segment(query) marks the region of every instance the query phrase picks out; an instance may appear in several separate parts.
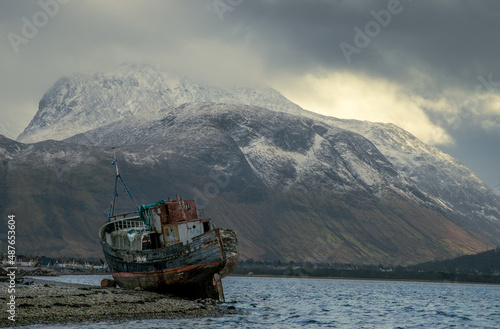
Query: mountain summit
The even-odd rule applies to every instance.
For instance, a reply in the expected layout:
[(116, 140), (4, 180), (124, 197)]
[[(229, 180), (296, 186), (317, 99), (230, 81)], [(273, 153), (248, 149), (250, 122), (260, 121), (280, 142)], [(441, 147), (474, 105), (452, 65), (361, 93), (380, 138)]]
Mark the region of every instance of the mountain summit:
[(44, 95), (39, 103), (38, 112), (17, 140), (28, 143), (51, 139), (59, 140), (135, 115), (157, 113), (159, 109), (191, 102), (215, 102), (229, 104), (255, 105), (275, 110), (298, 114), (303, 110), (270, 87), (244, 87), (238, 86), (224, 87), (202, 83), (181, 75), (172, 70), (162, 69), (158, 66), (131, 64), (123, 64), (111, 72), (103, 73), (80, 73), (60, 78)]

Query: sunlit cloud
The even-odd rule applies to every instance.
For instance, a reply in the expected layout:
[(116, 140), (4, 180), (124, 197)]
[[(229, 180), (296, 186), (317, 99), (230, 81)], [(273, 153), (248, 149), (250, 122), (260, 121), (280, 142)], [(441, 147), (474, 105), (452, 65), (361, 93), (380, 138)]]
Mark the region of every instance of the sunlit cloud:
[(275, 82), (276, 86), (284, 95), (304, 108), (321, 114), (339, 118), (363, 120), (395, 124), (408, 131), (427, 143), (435, 145), (453, 145), (453, 139), (445, 129), (431, 121), (420, 105), (432, 106), (436, 109), (449, 107), (443, 99), (434, 101), (424, 100), (421, 96), (409, 94), (390, 81), (348, 73), (330, 73), (320, 76), (316, 76), (309, 74), (294, 82)]

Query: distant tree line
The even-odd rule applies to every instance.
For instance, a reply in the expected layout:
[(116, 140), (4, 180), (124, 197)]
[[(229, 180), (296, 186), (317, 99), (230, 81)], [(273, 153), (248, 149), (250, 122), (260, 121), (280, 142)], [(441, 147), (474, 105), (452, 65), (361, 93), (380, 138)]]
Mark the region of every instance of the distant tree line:
[[(61, 263), (71, 264), (69, 263), (83, 264), (87, 263), (91, 265), (102, 265), (105, 260), (95, 257), (84, 258), (62, 257), (48, 257), (41, 255), (34, 256), (32, 255), (24, 255), (20, 254), (16, 256), (16, 260), (20, 262), (28, 262), (32, 261), (39, 265), (45, 266), (52, 265), (58, 263), (63, 264)], [(8, 255), (5, 253), (0, 253), (0, 260), (4, 259)]]
[(334, 263), (321, 263), (315, 264), (307, 262), (299, 263), (292, 261), (288, 262), (276, 261), (256, 261), (252, 259), (241, 261), (233, 274), (246, 275), (260, 275), (306, 277), (329, 277), (371, 279), (436, 281), (457, 282), (500, 283), (500, 247), (480, 254), (459, 257), (454, 259), (436, 262), (431, 262), (409, 266), (399, 266), (393, 267), (380, 265), (365, 265)]

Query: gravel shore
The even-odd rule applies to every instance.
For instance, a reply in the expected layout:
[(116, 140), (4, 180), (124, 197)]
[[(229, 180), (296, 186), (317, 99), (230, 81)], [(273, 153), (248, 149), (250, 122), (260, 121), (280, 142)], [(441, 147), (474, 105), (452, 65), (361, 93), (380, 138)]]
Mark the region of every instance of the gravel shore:
[(99, 287), (64, 283), (35, 279), (30, 279), (31, 284), (17, 284), (15, 293), (16, 309), (16, 322), (7, 319), (6, 305), (10, 298), (6, 283), (0, 283), (1, 290), (0, 303), (3, 307), (0, 322), (0, 328), (38, 324), (61, 324), (112, 321), (121, 321), (145, 319), (170, 319), (202, 317), (216, 317), (228, 314), (239, 314), (238, 310), (231, 306), (216, 304), (215, 301), (205, 300), (192, 301), (170, 296), (144, 291), (138, 291), (115, 288), (103, 288)]

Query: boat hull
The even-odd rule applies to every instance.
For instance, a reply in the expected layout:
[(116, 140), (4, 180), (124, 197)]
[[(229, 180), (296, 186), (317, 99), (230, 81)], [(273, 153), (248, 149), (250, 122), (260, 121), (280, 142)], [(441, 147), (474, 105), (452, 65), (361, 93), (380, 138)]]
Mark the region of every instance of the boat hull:
[(217, 277), (224, 277), (232, 272), (236, 268), (239, 259), (237, 238), (235, 231), (222, 229), (214, 229), (194, 238), (189, 244), (180, 243), (165, 248), (135, 251), (122, 250), (113, 248), (101, 238), (101, 242), (107, 262), (113, 277), (120, 287), (131, 289), (138, 288), (163, 293), (168, 293), (191, 298), (209, 298), (220, 299), (221, 293), (217, 287), (220, 282)]

